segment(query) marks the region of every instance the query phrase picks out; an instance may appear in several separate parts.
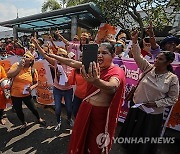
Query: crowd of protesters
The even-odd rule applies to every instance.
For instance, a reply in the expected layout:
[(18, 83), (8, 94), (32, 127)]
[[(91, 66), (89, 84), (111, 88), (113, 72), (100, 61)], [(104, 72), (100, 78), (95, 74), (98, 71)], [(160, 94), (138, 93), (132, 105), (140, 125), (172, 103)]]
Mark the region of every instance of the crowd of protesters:
[[(137, 29), (132, 32), (130, 41), (127, 45), (126, 34), (122, 31), (116, 38), (108, 37), (98, 46), (98, 63), (92, 62), (87, 73), (82, 63), (83, 45), (95, 43), (90, 34), (85, 32), (81, 34), (80, 39), (76, 34), (72, 41), (68, 41), (58, 30), (54, 34), (66, 45), (62, 47), (57, 46), (54, 42), (54, 38), (50, 35), (48, 43), (41, 38), (32, 37), (24, 39), (20, 44), (20, 40), (5, 39), (0, 41), (0, 57), (2, 61), (10, 56), (18, 55), (22, 57), (19, 62), (12, 65), (10, 69), (6, 74), (2, 65), (0, 68), (0, 82), (7, 78), (13, 78), (11, 94), (12, 103), (18, 117), (22, 123), (21, 129), (25, 129), (27, 125), (22, 109), (22, 101), (29, 108), (36, 117), (40, 124), (45, 125), (45, 121), (41, 119), (32, 99), (31, 91), (37, 87), (38, 83), (38, 72), (34, 70), (33, 65), (35, 60), (46, 59), (49, 63), (53, 78), (53, 93), (55, 105), (55, 111), (57, 124), (53, 130), (59, 131), (62, 125), (61, 114), (61, 106), (62, 98), (64, 98), (67, 114), (67, 122), (73, 129), (69, 146), (68, 153), (87, 153), (100, 154), (103, 150), (106, 154), (110, 151), (119, 113), (123, 100), (125, 85), (125, 74), (123, 70), (113, 64), (113, 59), (129, 58), (133, 58), (140, 69), (143, 73), (143, 76), (137, 87), (131, 104), (138, 104), (143, 103), (137, 108), (131, 108), (125, 122), (119, 135), (121, 137), (156, 137), (160, 136), (161, 127), (163, 118), (163, 111), (165, 107), (172, 106), (177, 102), (179, 93), (179, 82), (178, 78), (174, 73), (171, 63), (175, 61), (180, 64), (180, 39), (173, 36), (168, 36), (158, 45), (153, 31), (152, 22), (146, 29), (146, 37), (139, 40)], [(135, 150), (138, 154), (142, 153), (154, 153), (156, 149), (155, 145), (139, 145), (123, 145), (131, 152)], [(102, 133), (109, 135), (110, 143), (102, 149), (98, 147), (96, 140), (97, 136)], [(0, 90), (0, 116), (1, 124), (5, 124), (3, 117), (3, 111), (5, 108), (5, 100), (2, 87)], [(143, 106), (153, 109), (153, 112), (149, 114), (144, 110)], [(149, 60), (155, 61), (150, 65)], [(73, 85), (77, 87), (73, 92)], [(75, 124), (73, 121), (75, 118)]]

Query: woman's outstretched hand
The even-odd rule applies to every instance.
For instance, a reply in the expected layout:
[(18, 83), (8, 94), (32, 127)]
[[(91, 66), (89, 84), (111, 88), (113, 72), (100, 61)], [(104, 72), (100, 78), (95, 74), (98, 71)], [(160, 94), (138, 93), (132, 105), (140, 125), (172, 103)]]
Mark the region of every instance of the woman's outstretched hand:
[(31, 41), (36, 47), (38, 43), (38, 42), (36, 38), (34, 36), (33, 38), (32, 36)]
[(131, 36), (132, 42), (136, 44), (138, 40), (138, 35), (139, 33), (137, 29), (135, 30), (131, 33)]
[(154, 37), (154, 33), (153, 28), (152, 21), (151, 21), (149, 26), (146, 28), (146, 32), (149, 36), (150, 37)]

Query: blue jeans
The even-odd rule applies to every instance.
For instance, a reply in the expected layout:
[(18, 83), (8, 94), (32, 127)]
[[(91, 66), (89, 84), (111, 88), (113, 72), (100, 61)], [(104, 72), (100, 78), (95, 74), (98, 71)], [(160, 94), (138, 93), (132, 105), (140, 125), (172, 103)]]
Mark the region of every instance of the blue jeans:
[(75, 118), (77, 114), (80, 106), (82, 102), (83, 99), (80, 98), (75, 95), (74, 94), (73, 105), (73, 114)]
[(57, 89), (55, 86), (53, 89), (54, 100), (55, 102), (55, 110), (57, 121), (59, 124), (61, 121), (61, 105), (62, 97), (64, 97), (66, 109), (67, 111), (67, 117), (70, 121), (71, 117), (72, 111), (72, 100), (73, 92), (73, 88), (68, 90), (63, 90)]

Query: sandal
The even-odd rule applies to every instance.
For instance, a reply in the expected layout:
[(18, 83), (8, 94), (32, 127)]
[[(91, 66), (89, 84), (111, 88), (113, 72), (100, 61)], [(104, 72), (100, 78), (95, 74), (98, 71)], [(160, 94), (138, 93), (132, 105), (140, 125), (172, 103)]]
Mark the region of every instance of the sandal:
[(0, 124), (5, 125), (6, 121), (7, 120), (1, 119), (0, 122)]
[(43, 126), (46, 126), (46, 124), (45, 120), (44, 120), (40, 118), (38, 121), (39, 124)]

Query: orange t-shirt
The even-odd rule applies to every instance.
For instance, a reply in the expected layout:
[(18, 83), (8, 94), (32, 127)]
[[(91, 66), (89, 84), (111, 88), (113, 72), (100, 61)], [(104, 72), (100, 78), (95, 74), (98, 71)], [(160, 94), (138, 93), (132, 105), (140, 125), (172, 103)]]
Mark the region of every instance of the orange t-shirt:
[[(6, 107), (6, 99), (3, 92), (3, 90), (0, 86), (0, 109), (5, 109)], [(3, 67), (1, 65), (0, 67), (0, 80), (7, 77), (6, 73)]]
[[(29, 94), (23, 94), (24, 88), (28, 86), (29, 84), (30, 86), (33, 85), (32, 80), (31, 67), (27, 68), (22, 68), (18, 75), (14, 78), (12, 87), (11, 88), (11, 96), (18, 97), (25, 97), (31, 95)], [(15, 63), (11, 66), (10, 70), (16, 70), (18, 66), (18, 62), (16, 63)], [(34, 81), (38, 81), (38, 74), (36, 70), (35, 69), (34, 76)]]
[(75, 69), (73, 69), (71, 73), (68, 77), (68, 83), (72, 85), (76, 85), (75, 95), (80, 98), (83, 99), (85, 98), (87, 91), (87, 86), (88, 84), (86, 80), (85, 82), (85, 80), (82, 76), (81, 74), (76, 73)]

